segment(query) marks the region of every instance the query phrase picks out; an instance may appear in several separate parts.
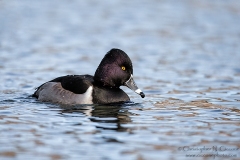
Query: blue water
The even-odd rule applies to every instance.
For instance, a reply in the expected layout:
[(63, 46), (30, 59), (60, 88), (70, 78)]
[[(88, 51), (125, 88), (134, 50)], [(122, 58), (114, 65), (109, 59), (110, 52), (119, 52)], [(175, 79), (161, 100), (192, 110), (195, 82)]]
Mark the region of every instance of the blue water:
[[(194, 1), (155, 0), (109, 1), (105, 0), (99, 1), (92, 0), (86, 1), (62, 1), (0, 0), (0, 159), (34, 159), (38, 160), (87, 159), (106, 160), (111, 159), (148, 160), (171, 159), (213, 159), (213, 153), (216, 159), (240, 159), (240, 64), (240, 1), (235, 0), (225, 1), (221, 0), (217, 1), (198, 0)], [(37, 86), (56, 77), (71, 74), (93, 74), (104, 55), (112, 48), (119, 48), (125, 51), (133, 61), (135, 81), (147, 96), (143, 99), (127, 88), (121, 88), (129, 94), (132, 102), (122, 105), (104, 105), (66, 106), (40, 102), (33, 98), (29, 97)], [(203, 146), (212, 150), (205, 150), (199, 151)], [(217, 146), (218, 151), (212, 149)]]

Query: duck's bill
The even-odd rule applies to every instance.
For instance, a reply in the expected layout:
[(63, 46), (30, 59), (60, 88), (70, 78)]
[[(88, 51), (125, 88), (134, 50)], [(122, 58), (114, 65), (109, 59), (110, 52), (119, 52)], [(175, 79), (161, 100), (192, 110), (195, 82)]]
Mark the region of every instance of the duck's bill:
[(139, 89), (134, 81), (132, 74), (128, 81), (126, 81), (124, 85), (126, 86), (138, 94), (143, 98), (145, 97), (145, 94)]

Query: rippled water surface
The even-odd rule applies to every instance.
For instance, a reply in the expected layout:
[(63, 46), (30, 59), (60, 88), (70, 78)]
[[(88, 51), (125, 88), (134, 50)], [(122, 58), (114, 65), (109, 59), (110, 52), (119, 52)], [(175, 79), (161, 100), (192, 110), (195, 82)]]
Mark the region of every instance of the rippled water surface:
[[(216, 1), (201, 0), (197, 1), (150, 0), (114, 1), (97, 1), (93, 0), (85, 1), (62, 1), (0, 0), (0, 159), (35, 159), (39, 160), (84, 159), (108, 160), (113, 159), (147, 160), (176, 159), (240, 159), (240, 1), (236, 0), (226, 1), (222, 0)], [(122, 49), (131, 57), (134, 67), (134, 75), (136, 83), (147, 94), (145, 99), (123, 87), (133, 102), (122, 105), (104, 105), (64, 106), (48, 103), (42, 103), (29, 96), (34, 92), (34, 88), (47, 81), (59, 76), (70, 74), (94, 74), (96, 68), (106, 52), (114, 47)]]

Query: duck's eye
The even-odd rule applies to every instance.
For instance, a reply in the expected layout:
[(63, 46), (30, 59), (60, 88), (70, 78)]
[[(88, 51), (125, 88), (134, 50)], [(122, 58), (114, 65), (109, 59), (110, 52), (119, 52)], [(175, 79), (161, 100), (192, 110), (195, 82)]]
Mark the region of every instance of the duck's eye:
[(121, 68), (124, 72), (126, 70), (125, 66), (122, 66)]

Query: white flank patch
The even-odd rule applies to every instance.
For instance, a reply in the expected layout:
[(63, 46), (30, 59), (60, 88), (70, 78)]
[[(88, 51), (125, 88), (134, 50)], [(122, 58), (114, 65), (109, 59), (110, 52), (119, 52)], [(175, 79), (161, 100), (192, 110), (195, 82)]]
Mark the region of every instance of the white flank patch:
[(92, 99), (92, 95), (93, 87), (91, 86), (88, 88), (84, 94), (76, 94), (63, 88), (62, 89), (61, 83), (57, 82), (48, 82), (45, 84), (38, 90), (37, 94), (39, 97), (37, 98), (41, 101), (46, 101), (58, 103), (67, 104), (93, 104)]

